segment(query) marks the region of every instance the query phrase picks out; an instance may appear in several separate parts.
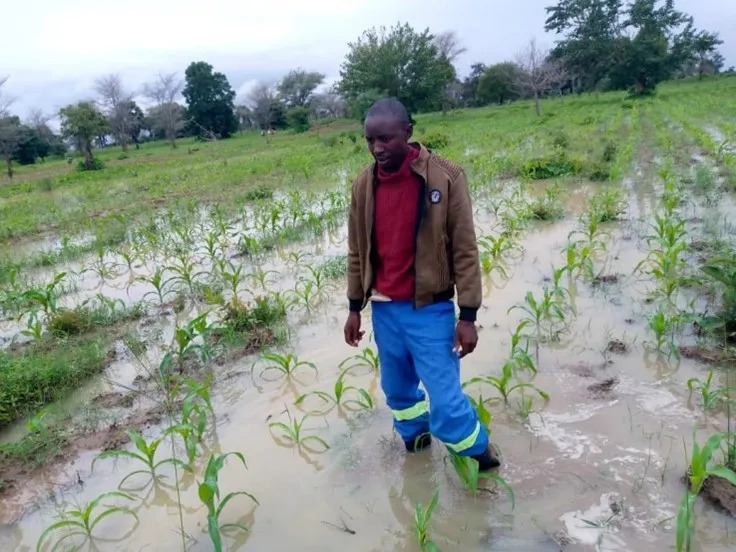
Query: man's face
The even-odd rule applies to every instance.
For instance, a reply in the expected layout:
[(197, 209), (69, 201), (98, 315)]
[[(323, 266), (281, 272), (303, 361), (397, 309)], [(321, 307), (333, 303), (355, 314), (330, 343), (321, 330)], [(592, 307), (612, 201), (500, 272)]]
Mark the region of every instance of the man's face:
[(383, 170), (390, 171), (398, 170), (406, 157), (408, 150), (408, 141), (412, 135), (413, 130), (410, 124), (403, 123), (392, 117), (375, 116), (365, 119), (365, 137), (370, 151), (376, 162)]

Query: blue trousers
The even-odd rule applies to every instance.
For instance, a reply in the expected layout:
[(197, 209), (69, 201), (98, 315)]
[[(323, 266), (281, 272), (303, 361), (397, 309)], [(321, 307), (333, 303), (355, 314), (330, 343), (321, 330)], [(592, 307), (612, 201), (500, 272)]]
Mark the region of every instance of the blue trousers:
[[(372, 302), (373, 329), (381, 365), (381, 385), (394, 418), (394, 426), (404, 441), (412, 441), (419, 435), (430, 432), (450, 448), (461, 455), (472, 456), (482, 454), (487, 448), (489, 439), (486, 429), (479, 422), (477, 415), (468, 398), (462, 391), (459, 376), (459, 359), (454, 351), (455, 317), (453, 302), (446, 301), (415, 309), (412, 302)], [(418, 387), (421, 381), (429, 396), (429, 406), (423, 391)]]

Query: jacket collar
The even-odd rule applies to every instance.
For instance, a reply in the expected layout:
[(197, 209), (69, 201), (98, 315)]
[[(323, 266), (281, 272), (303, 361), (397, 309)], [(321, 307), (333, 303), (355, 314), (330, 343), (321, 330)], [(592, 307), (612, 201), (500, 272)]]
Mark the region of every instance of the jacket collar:
[[(431, 156), (431, 152), (423, 145), (417, 142), (413, 142), (409, 144), (416, 147), (419, 147), (420, 151), (418, 158), (413, 161), (411, 165), (411, 170), (424, 179), (425, 183), (427, 179), (427, 169), (429, 160)], [(374, 182), (378, 171), (378, 165), (373, 161), (373, 168)]]
[(419, 147), (420, 151), (419, 156), (413, 161), (411, 165), (411, 169), (417, 174), (423, 178), (426, 183), (427, 177), (427, 170), (428, 162), (430, 158), (431, 154), (428, 149), (424, 146), (417, 142), (411, 143), (411, 145)]

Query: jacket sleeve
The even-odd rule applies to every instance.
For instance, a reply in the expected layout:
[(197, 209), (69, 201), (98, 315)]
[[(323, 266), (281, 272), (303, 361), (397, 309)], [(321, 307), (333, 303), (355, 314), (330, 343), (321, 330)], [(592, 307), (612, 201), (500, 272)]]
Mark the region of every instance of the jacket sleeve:
[(365, 291), (363, 288), (363, 281), (361, 267), (358, 234), (358, 209), (356, 196), (358, 185), (357, 181), (352, 189), (351, 202), (348, 217), (348, 238), (347, 297), (349, 301), (349, 308), (351, 312), (360, 312), (364, 305)]
[(478, 249), (473, 219), (473, 211), (466, 176), (462, 170), (451, 185), (449, 197), (447, 227), (452, 250), (454, 277), (458, 298), (458, 305), (460, 309), (460, 320), (474, 322), (482, 300), (482, 285)]

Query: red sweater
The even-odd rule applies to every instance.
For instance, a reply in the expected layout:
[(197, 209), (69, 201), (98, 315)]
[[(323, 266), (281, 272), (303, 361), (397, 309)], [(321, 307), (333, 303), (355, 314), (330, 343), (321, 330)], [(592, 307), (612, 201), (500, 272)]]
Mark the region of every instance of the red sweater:
[(396, 301), (412, 300), (414, 295), (415, 230), (418, 214), (418, 204), (420, 185), (419, 177), (411, 171), (410, 165), (419, 155), (419, 149), (410, 147), (408, 155), (398, 171), (390, 173), (378, 169), (378, 183), (375, 195), (375, 209), (374, 232), (378, 261), (374, 288), (380, 293)]

